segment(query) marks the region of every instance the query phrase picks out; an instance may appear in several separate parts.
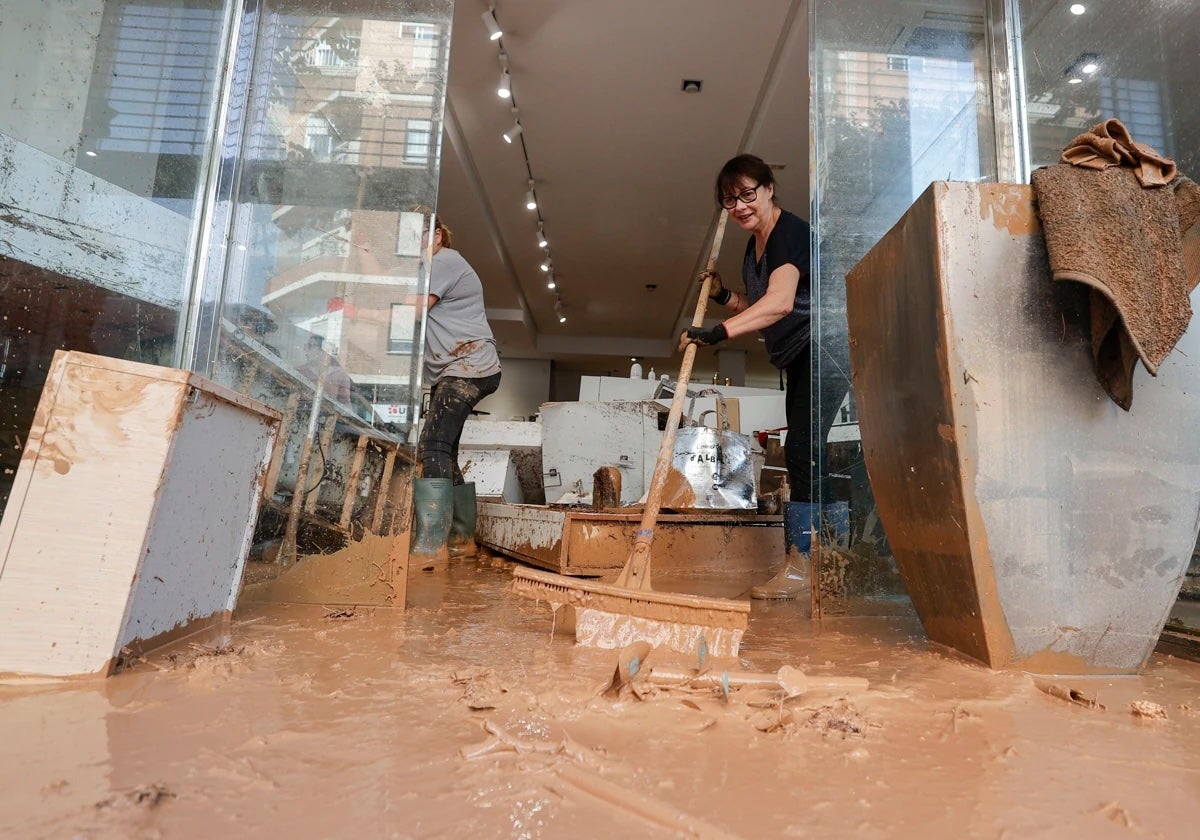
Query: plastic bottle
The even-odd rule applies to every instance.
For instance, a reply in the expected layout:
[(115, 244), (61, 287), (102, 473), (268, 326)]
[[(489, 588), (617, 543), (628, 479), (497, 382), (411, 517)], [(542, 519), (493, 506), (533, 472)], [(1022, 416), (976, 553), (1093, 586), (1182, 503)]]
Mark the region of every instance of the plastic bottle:
[(630, 379), (641, 379), (643, 373), (641, 364), (635, 361), (632, 365), (630, 371)]
[(785, 474), (781, 479), (779, 486), (778, 493), (779, 499), (782, 504), (790, 501), (790, 497), (791, 489), (787, 474)]
[(647, 379), (650, 380), (656, 380), (656, 374), (655, 370), (652, 365), (648, 372)]

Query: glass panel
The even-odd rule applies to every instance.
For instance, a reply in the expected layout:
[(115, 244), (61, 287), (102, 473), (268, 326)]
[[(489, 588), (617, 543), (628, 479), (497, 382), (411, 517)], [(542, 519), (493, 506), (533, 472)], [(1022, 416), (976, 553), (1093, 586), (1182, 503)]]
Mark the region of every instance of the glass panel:
[(0, 0), (0, 202), (0, 442), (0, 510), (7, 501), (24, 437), (29, 429), (52, 354), (60, 348), (167, 365), (175, 356), (181, 305), (186, 293), (209, 139), (213, 134), (221, 52), (227, 17), (223, 0), (86, 0), (32, 3), (27, 0)]
[(861, 597), (874, 597), (873, 610), (888, 596), (902, 598), (904, 592), (878, 518), (862, 458), (850, 378), (844, 279), (846, 274), (934, 180), (995, 180), (995, 151), (985, 0), (944, 3), (879, 3), (872, 0), (815, 0), (810, 7), (813, 90), (813, 167), (816, 190), (812, 204), (814, 245), (813, 282), (816, 315), (813, 424), (824, 444), (814, 479), (824, 506), (825, 546), (839, 545), (843, 551), (823, 553), (822, 584), (824, 610), (865, 609)]
[[(1066, 143), (1102, 119), (1116, 117), (1126, 125), (1135, 141), (1148, 145), (1176, 160), (1181, 174), (1200, 180), (1200, 101), (1195, 94), (1195, 74), (1200, 68), (1200, 4), (1181, 2), (1146, 3), (1142, 0), (1110, 0), (1104, 3), (1073, 4), (1046, 0), (1020, 0), (1031, 157), (1033, 167), (1056, 163)], [(1200, 566), (1194, 558), (1172, 617), (1175, 622), (1200, 633)], [(1084, 7), (1081, 15), (1071, 12), (1072, 4)], [(1135, 38), (1129, 22), (1137, 20)]]
[(339, 546), (350, 536), (388, 531), (402, 494), (397, 489), (411, 474), (412, 454), (408, 442), (418, 409), (420, 332), (417, 294), (424, 284), (427, 242), (422, 238), (435, 204), (452, 2), (372, 2), (349, 0), (268, 0), (247, 11), (235, 66), (226, 155), (238, 163), (222, 174), (205, 272), (205, 300), (199, 325), (197, 369), (284, 412), (287, 440), (271, 467), (257, 541), (263, 547), (282, 540), (282, 559)]

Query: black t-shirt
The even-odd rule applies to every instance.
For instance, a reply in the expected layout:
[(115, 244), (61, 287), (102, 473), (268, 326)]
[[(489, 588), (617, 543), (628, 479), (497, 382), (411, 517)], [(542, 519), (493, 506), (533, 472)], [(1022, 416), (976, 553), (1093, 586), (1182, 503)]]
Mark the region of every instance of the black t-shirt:
[(771, 363), (782, 370), (792, 363), (810, 340), (811, 308), (810, 277), (810, 229), (808, 223), (784, 209), (768, 238), (762, 260), (755, 262), (755, 241), (752, 235), (747, 245), (743, 265), (743, 277), (751, 305), (766, 294), (771, 273), (782, 265), (793, 264), (800, 272), (792, 311), (779, 321), (761, 330)]

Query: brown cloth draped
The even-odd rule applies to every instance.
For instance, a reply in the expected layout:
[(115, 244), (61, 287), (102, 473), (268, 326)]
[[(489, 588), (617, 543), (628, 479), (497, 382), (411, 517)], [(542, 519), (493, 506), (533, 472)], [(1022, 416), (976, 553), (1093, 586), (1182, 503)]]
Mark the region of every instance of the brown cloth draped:
[(1132, 375), (1139, 358), (1151, 375), (1187, 329), (1191, 317), (1190, 292), (1200, 278), (1200, 186), (1177, 174), (1174, 162), (1144, 145), (1133, 142), (1123, 124), (1112, 118), (1074, 139), (1063, 152), (1063, 163), (1035, 170), (1032, 180), (1054, 280), (1078, 281), (1090, 286), (1092, 351), (1098, 379), (1111, 398), (1126, 411), (1132, 405)]

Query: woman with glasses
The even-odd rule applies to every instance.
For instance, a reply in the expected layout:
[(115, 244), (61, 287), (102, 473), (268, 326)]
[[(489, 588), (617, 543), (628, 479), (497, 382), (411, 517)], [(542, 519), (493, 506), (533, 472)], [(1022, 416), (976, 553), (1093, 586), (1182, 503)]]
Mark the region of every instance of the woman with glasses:
[(751, 597), (789, 599), (808, 595), (810, 532), (820, 507), (812, 504), (810, 472), (816, 462), (814, 442), (824, 440), (826, 428), (817, 435), (810, 434), (811, 391), (810, 296), (809, 266), (810, 230), (808, 223), (775, 203), (775, 179), (769, 166), (756, 156), (744, 154), (727, 161), (716, 178), (715, 199), (737, 225), (750, 234), (741, 268), (746, 292), (726, 288), (718, 272), (705, 272), (699, 279), (711, 278), (710, 297), (734, 314), (713, 328), (690, 328), (681, 336), (682, 342), (708, 346), (757, 331), (761, 333), (772, 364), (786, 374), (785, 406), (788, 431), (785, 442), (785, 457), (793, 501), (785, 506), (786, 564), (770, 582), (751, 589)]

